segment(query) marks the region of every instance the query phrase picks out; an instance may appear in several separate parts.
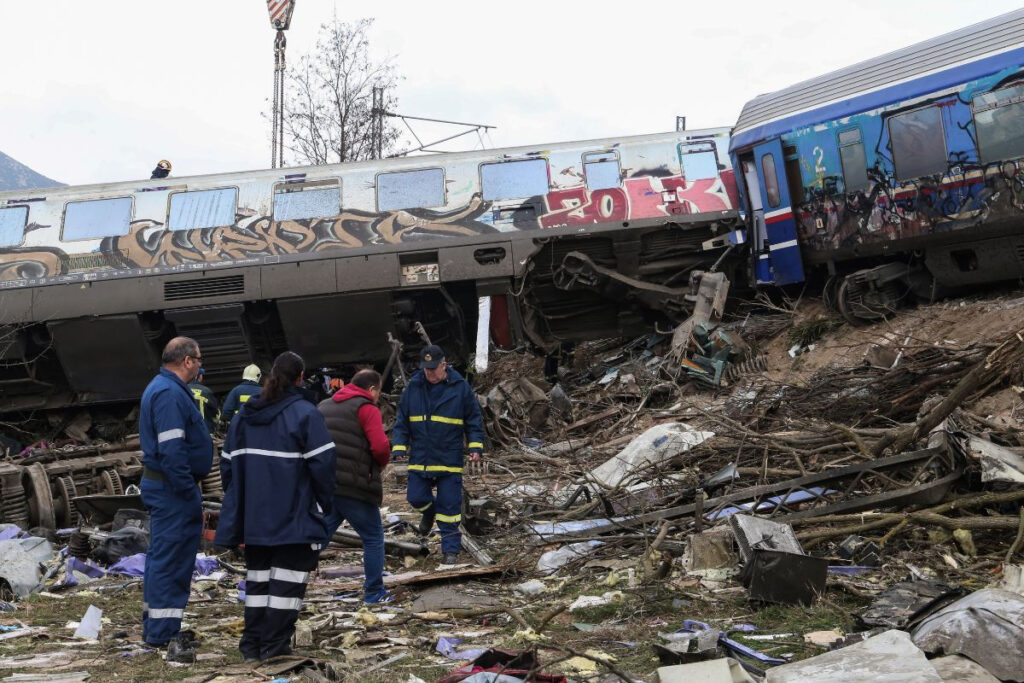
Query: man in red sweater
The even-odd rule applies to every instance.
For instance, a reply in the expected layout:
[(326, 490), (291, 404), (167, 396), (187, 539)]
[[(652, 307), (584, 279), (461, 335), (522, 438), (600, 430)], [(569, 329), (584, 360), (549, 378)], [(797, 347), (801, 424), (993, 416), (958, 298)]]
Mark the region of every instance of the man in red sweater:
[(349, 383), (317, 406), (335, 443), (337, 483), (327, 520), (331, 537), (343, 520), (347, 520), (360, 537), (364, 547), (364, 603), (371, 604), (389, 602), (392, 597), (383, 587), (384, 537), (379, 508), (383, 499), (382, 474), (390, 459), (390, 445), (383, 428), (381, 414), (377, 404), (380, 394), (381, 377), (376, 371), (368, 369), (357, 372)]

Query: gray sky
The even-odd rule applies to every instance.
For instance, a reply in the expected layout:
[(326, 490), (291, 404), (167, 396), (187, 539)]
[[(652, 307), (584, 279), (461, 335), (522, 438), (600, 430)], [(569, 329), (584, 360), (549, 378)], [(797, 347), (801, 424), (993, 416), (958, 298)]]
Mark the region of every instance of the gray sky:
[[(787, 2), (613, 3), (602, 0), (521, 0), (511, 3), (397, 1), (372, 3), (298, 0), (287, 42), (291, 60), (314, 45), (318, 28), (336, 12), (342, 21), (374, 16), (373, 48), (378, 55), (392, 55), (403, 79), (398, 90), (400, 113), (493, 124), (488, 148), (672, 130), (676, 115), (686, 115), (689, 128), (733, 125), (744, 102), (752, 97), (1017, 8), (1017, 3), (1001, 0), (973, 3), (938, 0), (860, 0), (855, 3)], [(272, 86), (273, 38), (264, 0), (177, 0), (171, 3), (134, 0), (37, 0), (19, 4), (0, 46), (5, 76), (0, 83), (0, 150), (53, 179), (75, 184), (146, 178), (157, 160), (169, 157), (178, 176), (269, 167), (269, 124), (262, 118)], [(476, 137), (447, 149), (478, 148)], [(451, 130), (423, 129), (422, 135), (440, 137)]]

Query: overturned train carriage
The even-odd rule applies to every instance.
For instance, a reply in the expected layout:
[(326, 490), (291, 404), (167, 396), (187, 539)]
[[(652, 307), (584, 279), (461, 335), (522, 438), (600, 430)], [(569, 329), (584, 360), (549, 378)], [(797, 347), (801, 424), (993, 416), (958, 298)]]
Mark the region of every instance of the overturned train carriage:
[(739, 188), (753, 224), (749, 242), (759, 283), (785, 284), (804, 281), (806, 271), (827, 271), (826, 299), (852, 322), (879, 320), (911, 294), (928, 299), (959, 287), (1024, 277), (1024, 10), (1019, 10), (754, 99), (746, 104), (733, 132), (730, 151), (740, 177)]
[(491, 327), (500, 343), (527, 341), (539, 349), (681, 321), (691, 310), (691, 275), (714, 266), (727, 274), (741, 262), (734, 252), (737, 193), (728, 154), (728, 130), (715, 129), (402, 159), (41, 190), (0, 195), (0, 411), (135, 400), (157, 368), (160, 347), (176, 333), (196, 338), (203, 348), (208, 384), (219, 391), (232, 386), (247, 363), (266, 365), (280, 350), (295, 349), (315, 367), (387, 360), (391, 352), (388, 334), (403, 344), (410, 359), (426, 337), (445, 346), (456, 359), (466, 360), (473, 346), (480, 297), (495, 301)]

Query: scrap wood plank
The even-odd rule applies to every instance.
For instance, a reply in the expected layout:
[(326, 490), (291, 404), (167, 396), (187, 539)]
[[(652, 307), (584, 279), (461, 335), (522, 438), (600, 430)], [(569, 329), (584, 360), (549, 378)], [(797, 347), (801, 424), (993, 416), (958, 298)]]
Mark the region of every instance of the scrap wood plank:
[[(459, 568), (441, 571), (427, 572), (418, 571), (401, 573), (384, 577), (384, 582), (387, 587), (422, 585), (464, 579), (464, 580), (502, 575), (506, 573), (513, 573), (517, 570), (513, 567), (497, 565), (482, 567), (471, 567)], [(345, 591), (356, 591), (362, 589), (363, 582), (358, 580), (332, 586), (332, 590)]]
[(567, 426), (564, 431), (568, 432), (588, 426), (618, 414), (621, 410), (621, 406), (615, 405), (605, 410), (582, 419)]

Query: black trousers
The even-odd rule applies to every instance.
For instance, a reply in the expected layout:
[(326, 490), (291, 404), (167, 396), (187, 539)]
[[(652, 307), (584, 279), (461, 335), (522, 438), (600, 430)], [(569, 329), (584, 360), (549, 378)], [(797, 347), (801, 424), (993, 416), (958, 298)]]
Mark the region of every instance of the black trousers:
[(244, 618), (245, 624), (239, 648), (244, 657), (263, 659), (291, 652), (290, 643), (311, 572), (316, 569), (319, 553), (315, 544), (291, 544), (276, 546), (245, 546), (247, 568)]

